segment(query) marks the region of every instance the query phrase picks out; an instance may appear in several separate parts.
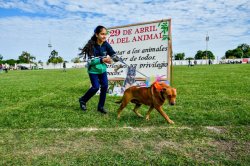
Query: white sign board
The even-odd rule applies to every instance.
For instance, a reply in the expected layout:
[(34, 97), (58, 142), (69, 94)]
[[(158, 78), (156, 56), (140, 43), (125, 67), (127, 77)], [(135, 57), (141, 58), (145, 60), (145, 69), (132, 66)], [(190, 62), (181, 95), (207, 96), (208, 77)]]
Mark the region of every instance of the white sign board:
[(171, 43), (171, 20), (162, 20), (158, 21), (150, 22), (145, 23), (135, 24), (125, 26), (115, 27), (108, 28), (108, 35), (107, 40), (111, 45), (116, 52), (118, 56), (122, 59), (124, 63), (118, 62), (108, 65), (108, 70), (107, 70), (109, 78), (125, 78), (127, 74), (127, 68), (126, 64), (130, 66), (136, 67), (136, 77), (142, 78), (149, 77), (153, 77), (160, 76), (169, 80), (170, 79), (168, 70), (170, 70), (170, 55), (172, 50)]

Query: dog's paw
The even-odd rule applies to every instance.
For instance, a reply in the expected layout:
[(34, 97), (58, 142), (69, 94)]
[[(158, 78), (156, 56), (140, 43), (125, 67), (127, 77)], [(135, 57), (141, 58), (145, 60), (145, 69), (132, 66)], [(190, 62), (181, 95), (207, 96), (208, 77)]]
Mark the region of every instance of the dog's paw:
[(170, 120), (167, 122), (170, 124), (174, 124), (174, 121)]
[(146, 116), (146, 120), (149, 121), (150, 119), (150, 117), (148, 116)]
[(138, 117), (142, 118), (144, 117), (140, 114), (139, 113)]

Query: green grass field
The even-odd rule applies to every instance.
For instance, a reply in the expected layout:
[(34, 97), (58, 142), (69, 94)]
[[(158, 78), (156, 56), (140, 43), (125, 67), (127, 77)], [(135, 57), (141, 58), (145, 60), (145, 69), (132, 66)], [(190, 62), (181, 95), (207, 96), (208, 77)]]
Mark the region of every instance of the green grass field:
[[(0, 165), (250, 165), (250, 64), (233, 64), (231, 65), (218, 65), (189, 67), (185, 66), (174, 66), (173, 86), (177, 89), (177, 102), (175, 106), (164, 105), (164, 110), (176, 124), (170, 126), (156, 110), (152, 112), (150, 121), (146, 121), (145, 118), (139, 118), (132, 112), (133, 104), (129, 104), (122, 113), (120, 121), (116, 119), (118, 106), (115, 102), (121, 97), (107, 96), (105, 107), (110, 111), (107, 115), (103, 115), (96, 111), (99, 96), (95, 96), (87, 103), (88, 111), (83, 113), (79, 107), (78, 99), (89, 87), (89, 80), (85, 69), (71, 69), (64, 72), (57, 70), (10, 71), (8, 73), (0, 73)], [(145, 116), (148, 107), (144, 105), (139, 111)]]

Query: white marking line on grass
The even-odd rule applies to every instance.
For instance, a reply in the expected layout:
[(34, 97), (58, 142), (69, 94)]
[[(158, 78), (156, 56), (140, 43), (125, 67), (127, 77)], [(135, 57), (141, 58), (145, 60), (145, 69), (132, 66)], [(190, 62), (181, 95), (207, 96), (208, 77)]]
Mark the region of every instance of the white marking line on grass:
[(204, 128), (207, 128), (205, 129), (218, 133), (222, 132), (220, 131), (222, 130), (213, 126), (208, 126)]
[(179, 129), (183, 130), (185, 129), (192, 130), (192, 128), (184, 126), (177, 127), (171, 126), (169, 127), (135, 127), (123, 127), (105, 128), (92, 128), (94, 127), (86, 128), (88, 127), (82, 128), (36, 128), (20, 129), (2, 128), (0, 128), (0, 131), (70, 131), (85, 132), (102, 131), (110, 131), (126, 129), (134, 131), (141, 131), (146, 132), (158, 129)]

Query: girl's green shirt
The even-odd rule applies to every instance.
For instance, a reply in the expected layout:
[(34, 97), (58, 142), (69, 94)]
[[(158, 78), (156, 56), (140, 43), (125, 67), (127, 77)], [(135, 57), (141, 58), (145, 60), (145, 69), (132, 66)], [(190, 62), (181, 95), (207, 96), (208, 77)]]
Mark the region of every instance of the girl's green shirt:
[(95, 74), (101, 74), (107, 71), (107, 65), (104, 63), (103, 63), (102, 59), (108, 55), (112, 57), (112, 56), (116, 54), (116, 53), (111, 46), (106, 40), (102, 45), (95, 44), (93, 49), (94, 56), (88, 60), (88, 73)]

